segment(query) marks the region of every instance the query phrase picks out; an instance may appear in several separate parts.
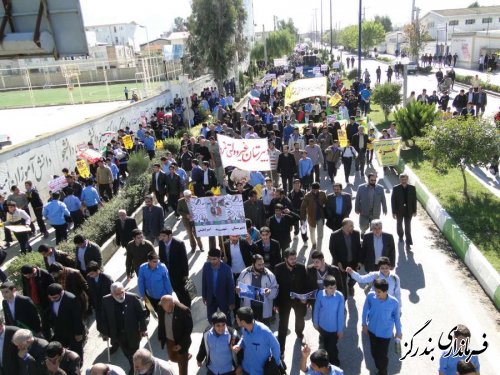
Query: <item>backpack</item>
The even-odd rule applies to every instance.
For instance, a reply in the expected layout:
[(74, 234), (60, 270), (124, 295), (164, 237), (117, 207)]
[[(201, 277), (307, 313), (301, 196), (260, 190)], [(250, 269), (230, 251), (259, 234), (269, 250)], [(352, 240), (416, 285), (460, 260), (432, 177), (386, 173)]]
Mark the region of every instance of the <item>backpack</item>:
[[(230, 333), (228, 341), (228, 345), (233, 358), (233, 367), (236, 369), (238, 361), (237, 360), (236, 354), (233, 352), (232, 347), (234, 345), (237, 338), (237, 331), (230, 327), (228, 327), (228, 332)], [(206, 364), (207, 366), (210, 362), (210, 349), (208, 343), (208, 335), (211, 329), (207, 329), (204, 333), (203, 335), (203, 339), (206, 352), (205, 366)]]

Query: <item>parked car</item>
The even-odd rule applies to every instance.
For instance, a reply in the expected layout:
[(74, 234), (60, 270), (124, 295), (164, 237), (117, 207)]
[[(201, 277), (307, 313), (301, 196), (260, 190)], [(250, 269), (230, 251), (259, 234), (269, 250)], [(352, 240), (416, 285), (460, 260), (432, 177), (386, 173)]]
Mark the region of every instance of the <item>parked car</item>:
[(12, 143), (11, 139), (10, 141), (10, 136), (4, 134), (0, 134), (0, 149), (4, 146), (11, 145)]
[(414, 61), (410, 61), (408, 64), (407, 69), (407, 73), (410, 74), (416, 74), (417, 72), (417, 62)]

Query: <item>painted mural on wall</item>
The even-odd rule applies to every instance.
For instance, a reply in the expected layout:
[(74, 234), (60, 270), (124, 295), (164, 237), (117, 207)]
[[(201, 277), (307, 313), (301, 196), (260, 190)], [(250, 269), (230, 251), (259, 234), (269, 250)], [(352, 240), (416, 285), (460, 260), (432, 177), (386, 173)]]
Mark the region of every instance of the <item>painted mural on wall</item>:
[(63, 167), (74, 169), (76, 162), (77, 146), (91, 141), (98, 148), (104, 146), (109, 140), (105, 133), (114, 133), (119, 129), (128, 126), (136, 132), (142, 116), (149, 116), (154, 112), (156, 107), (164, 105), (168, 99), (168, 95), (162, 95), (115, 112), (63, 131), (55, 135), (40, 139), (20, 148), (0, 154), (0, 193), (7, 193), (12, 185), (18, 185), (24, 191), (24, 181), (31, 180), (38, 189), (44, 199), (48, 198), (48, 182), (53, 179), (53, 175), (61, 175)]

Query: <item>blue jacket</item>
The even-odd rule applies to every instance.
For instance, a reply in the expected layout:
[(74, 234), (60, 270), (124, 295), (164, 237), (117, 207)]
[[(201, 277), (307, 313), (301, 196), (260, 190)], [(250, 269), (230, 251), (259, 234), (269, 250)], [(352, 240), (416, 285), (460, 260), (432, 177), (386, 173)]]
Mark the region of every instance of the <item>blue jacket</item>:
[(226, 311), (229, 309), (229, 305), (233, 305), (235, 302), (234, 297), (235, 293), (234, 278), (230, 267), (221, 261), (218, 271), (216, 284), (216, 288), (214, 291), (213, 274), (213, 270), (210, 262), (206, 262), (203, 267), (202, 274), (202, 296), (208, 305), (215, 299), (221, 311)]
[(303, 178), (304, 176), (312, 174), (313, 166), (312, 160), (308, 157), (305, 158), (307, 159), (300, 159), (298, 164), (299, 168), (299, 178)]
[(155, 141), (154, 137), (150, 136), (146, 136), (143, 141), (145, 149), (148, 151), (154, 151), (155, 149)]
[(88, 207), (97, 205), (100, 201), (100, 199), (99, 195), (97, 191), (94, 187), (90, 186), (86, 186), (82, 191), (81, 199), (86, 206)]
[(76, 211), (80, 210), (81, 206), (81, 202), (79, 198), (73, 195), (71, 195), (64, 198), (64, 205), (65, 203), (67, 207), (70, 212)]
[(70, 213), (67, 208), (65, 204), (61, 201), (53, 199), (43, 207), (43, 215), (51, 225), (61, 225), (66, 224), (65, 216), (70, 216)]
[(171, 284), (167, 267), (163, 263), (159, 262), (156, 268), (150, 269), (147, 262), (140, 266), (138, 278), (138, 287), (140, 296), (144, 297), (146, 293), (149, 296), (155, 299), (160, 299), (164, 295), (168, 294), (171, 295), (173, 290)]
[(321, 290), (317, 292), (313, 313), (313, 324), (318, 327), (327, 332), (344, 332), (344, 298), (341, 292), (337, 291), (331, 296), (327, 296), (325, 290)]
[(242, 366), (244, 371), (252, 375), (263, 375), (265, 363), (271, 354), (279, 366), (280, 362), (280, 345), (270, 329), (262, 323), (255, 321), (251, 333), (242, 328), (242, 338), (238, 344), (244, 351), (244, 354)]
[(368, 330), (376, 336), (380, 338), (389, 338), (393, 337), (393, 328), (396, 327), (396, 335), (402, 335), (402, 328), (400, 318), (400, 309), (397, 299), (389, 295), (386, 300), (381, 300), (376, 298), (375, 292), (370, 292), (367, 296), (364, 304), (362, 316), (362, 324), (368, 326)]

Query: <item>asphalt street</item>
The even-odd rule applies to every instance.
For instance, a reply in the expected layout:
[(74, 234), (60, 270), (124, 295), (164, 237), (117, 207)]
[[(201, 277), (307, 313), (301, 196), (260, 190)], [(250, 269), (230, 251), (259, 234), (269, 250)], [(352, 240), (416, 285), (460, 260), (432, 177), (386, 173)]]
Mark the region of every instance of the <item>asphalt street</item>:
[[(449, 332), (459, 323), (466, 324), (472, 332), (471, 349), (483, 348), (483, 341), (488, 341), (488, 349), (480, 355), (481, 374), (495, 374), (500, 354), (499, 313), (462, 261), (459, 260), (424, 210), (420, 206), (418, 214), (413, 221), (414, 246), (411, 252), (405, 251), (402, 244), (397, 245), (397, 273), (401, 279), (402, 296), (403, 354), (409, 353), (403, 361), (398, 360), (392, 342), (390, 348), (390, 374), (437, 374), (440, 353), (437, 344), (442, 333), (444, 343)], [(347, 300), (346, 330), (344, 337), (339, 343), (339, 354), (342, 367), (347, 375), (372, 374), (375, 370), (373, 361), (370, 355), (368, 338), (361, 333), (361, 316), (365, 295), (360, 287), (356, 285), (354, 297)], [(99, 338), (94, 323), (90, 327), (89, 340), (85, 349), (84, 368), (97, 361), (107, 362), (106, 343)], [(193, 300), (192, 313), (194, 322), (193, 341), (190, 351), (194, 357), (197, 353), (204, 330), (207, 326), (206, 311), (200, 297)], [(287, 339), (285, 360), (290, 374), (299, 374), (300, 352), (300, 342), (293, 331), (294, 315), (292, 311), (290, 322), (292, 330)], [(115, 280), (125, 281), (125, 251), (121, 248), (104, 268)], [(198, 291), (201, 292), (201, 268), (206, 259), (206, 253), (197, 252), (193, 255), (189, 255), (190, 277), (195, 281)], [(151, 344), (155, 356), (166, 359), (166, 350), (160, 348), (157, 338), (157, 324), (152, 317), (148, 330)], [(306, 317), (305, 341), (315, 350), (318, 346), (318, 333), (313, 329), (310, 310)], [(397, 177), (390, 172), (385, 177), (382, 168), (377, 167), (379, 182), (386, 188), (386, 198), (389, 204), (391, 186), (397, 182)], [(299, 236), (294, 238), (292, 246), (298, 250), (299, 261), (308, 263), (312, 245), (304, 246)], [(176, 237), (183, 240), (189, 249), (186, 233), (181, 223), (170, 216), (168, 220), (175, 223), (174, 232)], [(332, 262), (328, 244), (331, 232), (326, 226), (321, 247), (328, 261)], [(382, 218), (385, 231), (395, 234), (395, 223), (390, 213)], [(122, 353), (119, 351), (112, 355), (112, 363), (117, 364), (128, 370), (128, 365)], [(189, 362), (189, 374), (205, 374), (205, 369), (199, 369), (194, 358)], [(358, 185), (363, 182), (360, 176), (350, 176), (355, 186), (346, 190), (355, 196)], [(329, 194), (333, 189), (323, 174), (321, 185)], [(125, 285), (132, 291), (136, 291), (136, 278)], [(432, 321), (424, 330), (414, 337), (416, 333), (428, 320)], [(350, 216), (355, 220), (357, 228), (358, 218), (354, 213)], [(337, 179), (342, 182), (344, 178), (342, 171)], [(276, 322), (271, 327), (275, 333), (278, 327)], [(208, 248), (208, 240), (204, 238), (205, 248)], [(147, 347), (147, 340), (143, 339), (142, 345)], [(427, 349), (428, 354), (422, 354)]]

